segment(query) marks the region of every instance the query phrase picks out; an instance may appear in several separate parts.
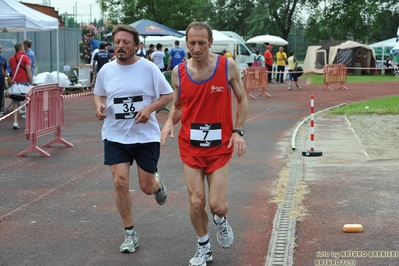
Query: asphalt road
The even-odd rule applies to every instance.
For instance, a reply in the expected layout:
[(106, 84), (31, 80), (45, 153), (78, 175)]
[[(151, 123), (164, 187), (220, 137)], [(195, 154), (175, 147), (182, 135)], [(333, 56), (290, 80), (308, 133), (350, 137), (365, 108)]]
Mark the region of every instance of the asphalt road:
[[(157, 205), (154, 198), (139, 191), (135, 168), (132, 168), (131, 185), (135, 225), (140, 238), (140, 248), (133, 254), (119, 254), (119, 246), (123, 240), (123, 227), (114, 203), (112, 179), (109, 168), (102, 164), (103, 149), (100, 137), (101, 124), (94, 116), (94, 107), (92, 95), (64, 99), (65, 121), (62, 137), (75, 146), (67, 148), (57, 143), (45, 149), (52, 157), (43, 157), (32, 152), (23, 157), (16, 157), (17, 153), (28, 147), (28, 142), (23, 133), (23, 122), (19, 130), (13, 130), (11, 117), (0, 122), (0, 265), (53, 265), (163, 265), (167, 266), (186, 265), (195, 252), (196, 237), (188, 216), (188, 198), (182, 174), (182, 167), (178, 154), (177, 139), (170, 140), (162, 151), (159, 167), (169, 192), (168, 200), (164, 206)], [(338, 104), (364, 100), (381, 96), (397, 94), (397, 83), (347, 85), (349, 90), (322, 91), (323, 85), (306, 86), (301, 79), (302, 90), (288, 91), (286, 86), (272, 83), (267, 91), (273, 98), (249, 99), (249, 112), (245, 128), (248, 153), (242, 158), (232, 157), (229, 190), (229, 221), (235, 231), (235, 243), (229, 250), (218, 247), (214, 231), (210, 231), (214, 257), (213, 265), (264, 265), (268, 247), (276, 205), (269, 202), (273, 189), (290, 150), (291, 136), (294, 127), (305, 117), (310, 116), (310, 95), (315, 95), (315, 112)], [(52, 133), (39, 138), (39, 146), (52, 139)], [(161, 127), (167, 116), (165, 112), (157, 113)]]

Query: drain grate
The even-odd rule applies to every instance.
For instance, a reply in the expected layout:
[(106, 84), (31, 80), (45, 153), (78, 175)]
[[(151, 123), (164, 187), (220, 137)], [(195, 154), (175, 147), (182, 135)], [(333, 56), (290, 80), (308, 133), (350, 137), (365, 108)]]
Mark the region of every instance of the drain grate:
[(284, 196), (285, 202), (278, 204), (277, 211), (273, 223), (273, 228), (267, 254), (266, 266), (293, 266), (293, 257), (295, 241), (295, 237), (296, 217), (288, 214), (297, 207), (293, 197), (297, 186), (302, 177), (302, 170), (303, 160), (300, 153), (292, 153), (289, 167), (290, 169), (288, 187)]

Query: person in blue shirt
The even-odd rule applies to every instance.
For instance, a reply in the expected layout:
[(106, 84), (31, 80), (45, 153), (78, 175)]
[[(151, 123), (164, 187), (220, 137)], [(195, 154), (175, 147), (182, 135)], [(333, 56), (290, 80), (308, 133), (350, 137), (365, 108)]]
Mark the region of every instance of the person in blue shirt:
[(185, 52), (183, 48), (179, 47), (180, 42), (177, 40), (175, 42), (175, 47), (172, 48), (169, 55), (168, 70), (172, 70), (175, 66), (186, 60), (186, 56)]
[(2, 46), (0, 43), (0, 117), (1, 117), (5, 114), (3, 113), (4, 103), (4, 90), (6, 89), (5, 86), (5, 79), (8, 75), (7, 64), (7, 60), (1, 55), (2, 51)]
[(32, 41), (30, 39), (26, 39), (25, 41), (24, 39), (23, 45), (25, 50), (25, 54), (28, 56), (31, 63), (31, 68), (33, 77), (34, 76), (36, 76), (36, 72), (35, 68), (36, 62), (35, 54), (31, 48), (32, 44)]
[(94, 76), (93, 79), (93, 83), (95, 86), (96, 77), (103, 65), (111, 61), (111, 56), (107, 49), (106, 50), (107, 44), (108, 43), (101, 43), (99, 47), (99, 51), (94, 55), (92, 67)]

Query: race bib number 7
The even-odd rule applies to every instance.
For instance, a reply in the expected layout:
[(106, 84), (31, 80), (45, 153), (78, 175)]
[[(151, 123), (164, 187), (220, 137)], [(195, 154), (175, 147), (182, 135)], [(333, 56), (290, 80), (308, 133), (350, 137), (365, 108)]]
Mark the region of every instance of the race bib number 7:
[(190, 142), (192, 146), (201, 147), (208, 147), (221, 146), (222, 144), (222, 134), (221, 123), (200, 124), (198, 123), (191, 123), (190, 134)]
[(140, 110), (144, 108), (143, 97), (142, 95), (138, 96), (129, 97), (121, 98), (114, 98), (114, 103), (115, 119), (133, 119)]

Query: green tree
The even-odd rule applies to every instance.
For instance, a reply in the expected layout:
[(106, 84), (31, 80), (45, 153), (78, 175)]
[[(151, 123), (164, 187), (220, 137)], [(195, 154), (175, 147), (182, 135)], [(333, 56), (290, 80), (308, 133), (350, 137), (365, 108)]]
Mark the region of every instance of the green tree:
[(245, 1), (239, 0), (228, 0), (230, 1), (222, 0), (215, 0), (215, 11), (210, 18), (208, 22), (212, 28), (218, 30), (233, 31), (237, 33), (242, 36), (246, 36), (248, 31), (248, 26), (245, 22), (250, 18), (255, 6), (254, 1), (249, 0)]
[[(371, 43), (377, 40), (381, 40), (381, 37), (386, 34), (388, 27), (393, 31), (392, 27), (397, 27), (399, 4), (390, 0), (325, 0), (321, 6), (320, 3), (314, 3), (313, 10), (309, 17), (307, 25), (306, 34), (314, 43), (323, 40), (352, 40), (364, 43)], [(390, 36), (392, 37), (394, 33), (392, 31)]]
[(204, 21), (208, 21), (211, 13), (210, 10), (213, 10), (213, 5), (211, 0), (141, 0), (98, 0), (101, 9), (108, 19), (120, 23), (130, 24), (143, 18), (149, 19), (177, 30), (184, 30), (188, 24), (195, 20)]

